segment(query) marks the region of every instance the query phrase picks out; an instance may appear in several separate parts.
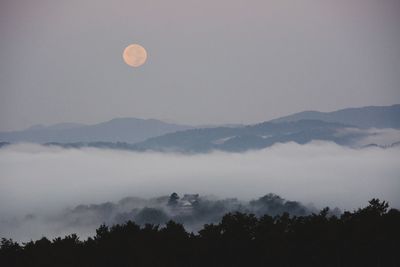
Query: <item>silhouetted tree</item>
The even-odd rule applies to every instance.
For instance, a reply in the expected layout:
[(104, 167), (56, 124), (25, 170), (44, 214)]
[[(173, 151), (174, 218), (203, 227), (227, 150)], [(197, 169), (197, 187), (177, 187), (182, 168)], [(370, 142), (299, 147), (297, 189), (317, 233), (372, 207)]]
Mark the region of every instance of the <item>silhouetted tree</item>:
[[(399, 250), (400, 238), (400, 210), (389, 209), (388, 202), (372, 199), (367, 207), (351, 212), (345, 212), (340, 217), (332, 216), (330, 210), (326, 208), (317, 213), (304, 216), (291, 216), (287, 213), (273, 216), (265, 215), (261, 217), (239, 212), (226, 214), (219, 223), (206, 225), (196, 234), (187, 232), (182, 224), (171, 221), (162, 226), (150, 224), (142, 226), (130, 221), (126, 223), (111, 226), (101, 225), (93, 238), (82, 241), (74, 234), (51, 240), (44, 238), (21, 245), (10, 239), (0, 239), (0, 266), (137, 266), (256, 266), (319, 266), (334, 267), (357, 266), (400, 266)], [(272, 197), (273, 202), (280, 200)]]

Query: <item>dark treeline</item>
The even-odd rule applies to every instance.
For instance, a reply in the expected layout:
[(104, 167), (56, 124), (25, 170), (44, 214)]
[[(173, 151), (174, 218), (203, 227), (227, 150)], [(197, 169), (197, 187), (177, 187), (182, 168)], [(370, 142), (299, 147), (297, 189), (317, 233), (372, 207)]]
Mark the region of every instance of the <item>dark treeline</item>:
[[(148, 199), (133, 197), (126, 197), (117, 202), (108, 202), (87, 205), (82, 204), (72, 208), (63, 209), (56, 213), (38, 214), (33, 212), (17, 217), (0, 218), (0, 237), (7, 233), (22, 240), (29, 240), (29, 233), (24, 236), (16, 234), (19, 230), (24, 233), (24, 229), (33, 229), (38, 226), (42, 229), (46, 226), (42, 234), (51, 238), (69, 233), (77, 233), (82, 239), (94, 234), (95, 229), (102, 224), (109, 226), (126, 223), (128, 221), (132, 221), (142, 226), (148, 223), (158, 225), (162, 225), (171, 220), (184, 225), (187, 231), (196, 232), (203, 228), (203, 224), (218, 223), (225, 214), (238, 212), (256, 215), (258, 217), (268, 214), (272, 216), (279, 215), (285, 212), (292, 216), (303, 216), (318, 212), (315, 207), (295, 201), (285, 199), (275, 194), (271, 193), (249, 201), (245, 201), (234, 198), (219, 198), (211, 196), (202, 196), (198, 194), (186, 194), (179, 196), (176, 192), (168, 196), (166, 195)], [(341, 211), (336, 207), (329, 212), (335, 215), (340, 215)], [(42, 237), (34, 233), (35, 238)]]
[(22, 244), (18, 244), (9, 239), (2, 239), (0, 251), (0, 266), (181, 266), (400, 266), (400, 210), (390, 209), (386, 202), (372, 199), (367, 207), (351, 212), (345, 212), (338, 217), (330, 214), (328, 208), (324, 209), (317, 214), (301, 216), (291, 216), (287, 213), (275, 216), (265, 215), (260, 217), (250, 214), (236, 212), (226, 214), (218, 224), (207, 224), (196, 234), (186, 232), (184, 225), (170, 221), (163, 226), (148, 224), (141, 226), (131, 221), (109, 227), (104, 225), (97, 228), (95, 237), (80, 241), (77, 235), (72, 234), (63, 238), (56, 238), (51, 241), (46, 238)]

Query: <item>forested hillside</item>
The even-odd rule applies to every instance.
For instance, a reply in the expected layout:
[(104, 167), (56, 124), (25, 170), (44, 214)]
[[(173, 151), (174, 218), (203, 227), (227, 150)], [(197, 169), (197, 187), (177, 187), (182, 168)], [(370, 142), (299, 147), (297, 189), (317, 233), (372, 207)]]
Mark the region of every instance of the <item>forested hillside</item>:
[(103, 225), (98, 228), (94, 237), (81, 242), (75, 234), (51, 240), (44, 238), (21, 245), (8, 239), (2, 239), (0, 251), (0, 266), (7, 266), (210, 266), (364, 266), (399, 266), (398, 246), (400, 241), (400, 210), (389, 209), (388, 203), (373, 199), (367, 207), (351, 212), (345, 212), (339, 217), (329, 215), (328, 209), (323, 209), (319, 213), (305, 216), (290, 216), (286, 213), (272, 217), (268, 215), (258, 217), (252, 214), (238, 213), (227, 213), (219, 223), (206, 225), (197, 233), (188, 233), (181, 224), (170, 221), (162, 227), (149, 224), (142, 227), (131, 221), (124, 224), (110, 227)]

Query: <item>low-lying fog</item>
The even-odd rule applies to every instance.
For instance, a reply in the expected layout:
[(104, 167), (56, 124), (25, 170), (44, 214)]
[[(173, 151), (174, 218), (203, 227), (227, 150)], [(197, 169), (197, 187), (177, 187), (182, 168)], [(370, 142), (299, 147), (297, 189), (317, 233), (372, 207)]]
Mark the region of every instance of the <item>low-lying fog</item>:
[[(87, 148), (81, 149), (66, 149), (29, 144), (11, 145), (0, 149), (0, 237), (13, 237), (18, 240), (36, 238), (49, 233), (45, 226), (13, 223), (29, 214), (46, 216), (59, 213), (66, 208), (72, 208), (80, 204), (94, 204), (110, 201), (117, 202), (124, 197), (131, 196), (147, 198), (169, 195), (173, 192), (181, 193), (198, 193), (202, 195), (210, 195), (220, 198), (237, 198), (244, 201), (255, 199), (271, 192), (281, 196), (286, 199), (298, 201), (307, 205), (311, 203), (318, 208), (327, 206), (350, 210), (367, 205), (367, 201), (374, 197), (389, 201), (392, 207), (400, 208), (400, 147), (386, 148), (373, 147), (358, 149), (352, 149), (325, 142), (314, 142), (304, 145), (292, 143), (281, 144), (259, 151), (253, 151), (241, 154), (217, 152), (193, 155), (158, 153), (145, 153)], [(59, 229), (58, 233), (65, 233), (64, 229)]]

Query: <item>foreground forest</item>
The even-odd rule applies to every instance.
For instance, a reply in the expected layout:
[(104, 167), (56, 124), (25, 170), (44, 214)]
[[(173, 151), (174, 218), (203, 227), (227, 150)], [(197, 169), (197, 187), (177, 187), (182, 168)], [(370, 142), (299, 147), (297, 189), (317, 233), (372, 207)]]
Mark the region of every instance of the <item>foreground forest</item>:
[(13, 266), (400, 266), (399, 246), (400, 242), (400, 210), (389, 208), (388, 202), (372, 199), (367, 207), (351, 212), (344, 212), (340, 217), (332, 216), (328, 208), (322, 210), (317, 214), (302, 216), (291, 216), (287, 213), (274, 216), (265, 215), (260, 217), (244, 213), (227, 213), (219, 223), (206, 225), (196, 234), (187, 232), (182, 225), (171, 221), (162, 226), (148, 224), (142, 227), (131, 221), (109, 227), (104, 225), (97, 228), (95, 237), (80, 241), (78, 236), (74, 234), (51, 240), (46, 238), (22, 244), (3, 238), (0, 245), (0, 266)]

